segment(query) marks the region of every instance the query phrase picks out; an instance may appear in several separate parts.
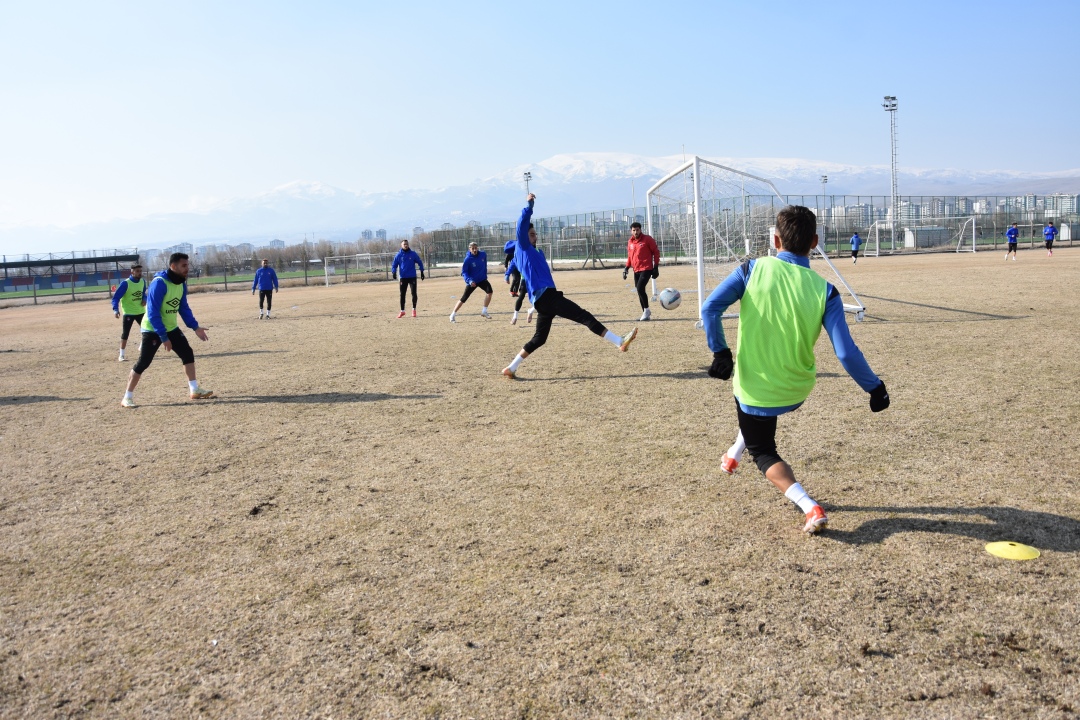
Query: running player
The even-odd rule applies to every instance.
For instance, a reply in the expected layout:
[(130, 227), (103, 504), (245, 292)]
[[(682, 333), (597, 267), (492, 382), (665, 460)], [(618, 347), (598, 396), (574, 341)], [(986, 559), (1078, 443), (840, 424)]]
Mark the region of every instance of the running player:
[[(824, 325), (842, 366), (861, 388), (870, 394), (870, 408), (874, 413), (888, 408), (890, 400), (884, 383), (874, 374), (851, 337), (845, 320), (843, 303), (838, 291), (810, 268), (809, 253), (818, 243), (815, 214), (806, 207), (790, 206), (778, 212), (773, 242), (779, 255), (747, 261), (728, 276), (711, 294), (701, 309), (708, 344), (714, 356), (708, 375), (727, 381), (732, 376), (739, 430), (735, 444), (721, 457), (721, 471), (733, 474), (745, 449), (749, 449), (755, 463), (768, 480), (806, 514), (804, 532), (813, 534), (827, 525), (827, 515), (796, 480), (790, 466), (777, 454), (776, 439), (777, 416), (798, 409), (813, 389), (816, 379), (815, 343)], [(733, 361), (720, 321), (726, 308), (740, 300), (737, 361)]]
[(269, 266), (268, 259), (264, 258), (261, 263), (261, 267), (256, 272), (253, 280), (252, 289), (253, 296), (257, 287), (259, 292), (259, 304), (260, 312), (259, 319), (263, 319), (263, 304), (265, 298), (266, 308), (265, 316), (267, 320), (271, 318), (272, 295), (274, 291), (279, 291), (279, 285), (278, 278), (274, 269)]
[(850, 240), (851, 250), (851, 256), (854, 264), (857, 263), (857, 260), (861, 246), (864, 242), (857, 232), (855, 232)]
[(628, 240), (627, 249), (627, 260), (623, 272), (623, 280), (627, 279), (628, 272), (632, 269), (634, 273), (634, 283), (638, 294), (639, 302), (643, 311), (639, 321), (648, 321), (651, 317), (648, 294), (646, 290), (650, 279), (658, 279), (660, 256), (655, 240), (650, 236), (642, 233), (640, 222), (633, 222), (631, 226), (631, 236)]
[(146, 285), (146, 281), (142, 278), (142, 267), (139, 263), (131, 266), (129, 278), (120, 283), (112, 298), (112, 306), (115, 318), (121, 318), (122, 310), (122, 329), (118, 362), (126, 361), (125, 351), (132, 324), (142, 323), (144, 314)]
[(546, 258), (536, 247), (536, 233), (531, 222), (535, 198), (535, 194), (529, 193), (527, 206), (523, 210), (517, 226), (517, 236), (514, 260), (521, 272), (530, 300), (537, 312), (537, 325), (535, 334), (502, 372), (508, 379), (514, 379), (521, 362), (546, 342), (554, 317), (559, 316), (587, 326), (593, 333), (607, 340), (625, 352), (638, 333), (634, 327), (628, 335), (621, 337), (608, 330), (592, 315), (564, 296), (555, 286)]
[(1018, 232), (1017, 223), (1014, 222), (1006, 232), (1007, 244), (1007, 251), (1005, 259), (1007, 262), (1011, 253), (1014, 261), (1017, 259), (1016, 253), (1018, 241)]
[(1044, 239), (1048, 257), (1052, 256), (1052, 248), (1058, 232), (1054, 226), (1053, 221), (1049, 221), (1047, 225), (1044, 229)]
[(178, 316), (203, 342), (208, 339), (206, 330), (200, 327), (188, 305), (186, 281), (189, 273), (189, 258), (185, 253), (174, 253), (169, 258), (168, 269), (157, 273), (150, 282), (146, 295), (146, 310), (142, 325), (142, 342), (139, 360), (132, 368), (121, 405), (127, 408), (135, 408), (133, 393), (143, 374), (150, 365), (159, 347), (163, 346), (167, 352), (175, 352), (182, 362), (189, 386), (189, 396), (193, 401), (213, 397), (213, 392), (200, 387), (196, 379), (194, 353), (185, 336), (178, 326)]
[(399, 268), (401, 277), (399, 282), (400, 298), (400, 311), (397, 319), (405, 317), (405, 301), (407, 288), (411, 288), (412, 304), (412, 317), (416, 319), (417, 291), (417, 266), (419, 270), (419, 275), (421, 280), (425, 279), (424, 265), (419, 255), (410, 248), (408, 240), (402, 240), (400, 249), (393, 259), (392, 268), (392, 277), (397, 281)]
[[(511, 275), (516, 275), (516, 282), (520, 292), (511, 292), (517, 298), (515, 302), (514, 311), (511, 320), (511, 325), (516, 325), (523, 302), (527, 295), (528, 291), (527, 285), (523, 284), (520, 273), (511, 254), (511, 258), (508, 264), (504, 277), (506, 283), (511, 284)], [(527, 322), (531, 324), (536, 308), (531, 306), (527, 314)], [(537, 248), (537, 250), (543, 258), (543, 251)], [(515, 287), (512, 283), (511, 287)]]
[(468, 299), (474, 290), (479, 288), (486, 293), (480, 315), (487, 319), (492, 319), (487, 309), (493, 294), (493, 288), (487, 278), (487, 257), (485, 252), (480, 251), (477, 242), (470, 242), (468, 253), (463, 261), (461, 274), (465, 281), (466, 285), (465, 289), (450, 315), (450, 322), (456, 322), (456, 314)]

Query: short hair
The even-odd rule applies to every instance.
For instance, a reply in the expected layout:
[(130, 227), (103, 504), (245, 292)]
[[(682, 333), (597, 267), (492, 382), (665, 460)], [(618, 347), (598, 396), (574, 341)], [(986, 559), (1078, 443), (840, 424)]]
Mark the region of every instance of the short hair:
[(142, 265), (137, 263), (137, 264), (132, 265), (130, 268), (131, 272), (137, 269), (142, 269)]
[(791, 205), (784, 208), (777, 214), (776, 227), (783, 249), (797, 255), (806, 256), (810, 253), (816, 233), (816, 216), (810, 209), (804, 206)]
[(269, 263), (268, 258), (262, 258), (261, 262), (265, 262)]
[(532, 230), (534, 229), (534, 224), (530, 222), (528, 230)]
[(469, 243), (469, 247), (476, 247), (478, 248), (479, 246), (477, 242), (474, 241)]
[(170, 266), (182, 260), (188, 260), (189, 256), (187, 254), (179, 252), (175, 252), (170, 255), (168, 262)]
[(634, 221), (631, 225), (631, 229), (637, 229), (641, 230), (642, 226), (640, 222)]

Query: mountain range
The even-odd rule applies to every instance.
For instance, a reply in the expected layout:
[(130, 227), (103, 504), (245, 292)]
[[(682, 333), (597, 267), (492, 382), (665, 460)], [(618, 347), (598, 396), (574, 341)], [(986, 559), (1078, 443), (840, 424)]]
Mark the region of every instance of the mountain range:
[[(538, 215), (547, 216), (627, 208), (634, 202), (643, 207), (648, 187), (683, 162), (683, 156), (646, 157), (626, 153), (588, 153), (559, 154), (541, 162), (511, 168), (492, 177), (457, 186), (390, 192), (355, 192), (318, 182), (293, 182), (253, 197), (229, 200), (202, 212), (159, 213), (136, 219), (119, 219), (64, 228), (49, 226), (20, 226), (0, 228), (0, 246), (10, 253), (62, 251), (119, 247), (159, 248), (185, 241), (195, 244), (252, 242), (258, 246), (276, 237), (291, 243), (312, 232), (322, 240), (355, 240), (363, 229), (386, 229), (390, 236), (410, 234), (414, 227), (437, 228), (447, 222), (460, 226), (471, 220), (486, 223), (516, 219), (525, 192), (523, 173), (531, 173), (530, 187), (539, 198)], [(995, 195), (1080, 193), (1080, 169), (1044, 173), (1009, 171), (977, 171), (907, 168), (898, 172), (898, 187), (901, 195)], [(888, 165), (860, 166), (804, 159), (708, 157), (715, 162), (769, 178), (784, 195), (821, 194), (820, 175), (828, 175), (827, 192), (831, 195), (889, 195), (890, 175)]]

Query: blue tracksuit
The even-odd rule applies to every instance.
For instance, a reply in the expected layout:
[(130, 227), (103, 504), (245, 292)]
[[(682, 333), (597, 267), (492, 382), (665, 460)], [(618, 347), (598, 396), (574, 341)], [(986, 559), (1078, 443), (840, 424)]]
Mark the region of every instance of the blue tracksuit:
[(1007, 243), (1014, 244), (1018, 242), (1018, 237), (1019, 233), (1017, 228), (1011, 226), (1006, 233)]
[(858, 251), (863, 243), (864, 242), (856, 232), (852, 237), (850, 241), (852, 251)]
[(1058, 232), (1057, 228), (1049, 225), (1044, 228), (1044, 238), (1046, 242), (1053, 242), (1055, 239)]
[[(127, 285), (130, 280), (134, 285), (135, 281), (129, 275), (129, 278), (124, 280), (118, 285), (117, 289), (112, 298), (112, 306), (114, 313), (119, 311), (119, 305), (120, 299), (127, 293)], [(141, 279), (137, 282), (142, 284), (144, 296), (146, 292), (146, 279)]]
[(529, 238), (529, 226), (533, 212), (534, 202), (530, 200), (528, 205), (523, 210), (517, 226), (517, 235), (514, 248), (514, 262), (520, 271), (528, 289), (528, 295), (531, 303), (535, 305), (538, 297), (546, 290), (556, 288), (551, 272), (543, 253), (533, 246)]
[(463, 262), (461, 274), (467, 284), (476, 285), (487, 280), (487, 259), (485, 251), (481, 251), (474, 257), (471, 252), (468, 252)]
[[(871, 369), (861, 352), (852, 339), (845, 319), (843, 303), (838, 291), (831, 284), (827, 284), (827, 296), (822, 324), (830, 339), (837, 357), (844, 369), (864, 391), (871, 392), (881, 381)], [(709, 348), (715, 353), (728, 347), (721, 323), (721, 317), (725, 310), (741, 298), (746, 290), (755, 262), (750, 260), (733, 271), (709, 296), (702, 308), (702, 318)], [(761, 416), (775, 416), (797, 409), (802, 403), (790, 407), (766, 408), (745, 405), (739, 402), (744, 413)], [(808, 268), (810, 264), (809, 258), (781, 250), (776, 257), (780, 260)]]
[(279, 290), (277, 274), (272, 267), (259, 267), (256, 272), (253, 280), (252, 291), (257, 289), (262, 291), (275, 290)]
[[(161, 317), (161, 307), (167, 292), (166, 282), (159, 283), (153, 282), (158, 278), (168, 279), (170, 270), (162, 270), (156, 274), (151, 281), (146, 295), (147, 299), (146, 310), (147, 317), (155, 332), (163, 342), (168, 340), (167, 331)], [(187, 303), (187, 284), (183, 282), (183, 292), (178, 310), (178, 314), (186, 326), (194, 330), (200, 327)]]
[(420, 257), (416, 252), (411, 249), (407, 251), (402, 249), (398, 251), (393, 260), (392, 267), (392, 273), (396, 273), (400, 270), (399, 276), (403, 279), (417, 278), (417, 265), (421, 274), (425, 271), (424, 266)]

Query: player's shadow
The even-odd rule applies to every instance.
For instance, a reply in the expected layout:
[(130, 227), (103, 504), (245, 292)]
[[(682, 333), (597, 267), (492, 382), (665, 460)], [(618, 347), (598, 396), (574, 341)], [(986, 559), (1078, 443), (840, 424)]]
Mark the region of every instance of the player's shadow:
[(267, 396), (251, 395), (227, 396), (206, 401), (211, 403), (280, 404), (329, 404), (395, 401), (409, 401), (433, 399), (438, 399), (443, 396), (436, 394), (410, 395), (398, 395), (383, 393), (355, 393), (332, 392), (328, 393), (296, 394), (269, 395)]
[(0, 406), (13, 406), (49, 402), (87, 402), (91, 398), (60, 397), (56, 396), (45, 396), (31, 395), (29, 396), (18, 396), (0, 397)]
[(549, 382), (595, 380), (603, 380), (637, 378), (695, 379), (708, 376), (703, 372), (693, 371), (691, 372), (654, 373), (613, 374), (597, 375), (578, 375), (558, 377), (516, 377), (516, 381), (533, 382), (538, 381)]
[(200, 353), (199, 358), (213, 358), (262, 354), (285, 352), (284, 350), (270, 350), (260, 349), (258, 350), (250, 350), (208, 353)]
[(860, 294), (861, 298), (922, 308), (958, 314), (960, 317), (953, 317), (911, 320), (896, 320), (868, 314), (864, 316), (868, 320), (893, 323), (902, 322), (956, 322), (1018, 320), (1030, 318), (1030, 315), (1023, 315), (1019, 316), (998, 314), (929, 304), (883, 297)]
[[(864, 523), (854, 530), (828, 530), (824, 536), (851, 545), (877, 544), (898, 533), (925, 532), (962, 536), (986, 542), (1013, 541), (1031, 545), (1037, 548), (1065, 552), (1080, 552), (1080, 520), (1065, 516), (1001, 506), (988, 506), (972, 508), (948, 507), (908, 507), (828, 506), (829, 511), (850, 513), (861, 512), (903, 514), (903, 517), (875, 518)], [(982, 522), (954, 519), (956, 516), (982, 518)], [(927, 515), (939, 517), (918, 517)]]

